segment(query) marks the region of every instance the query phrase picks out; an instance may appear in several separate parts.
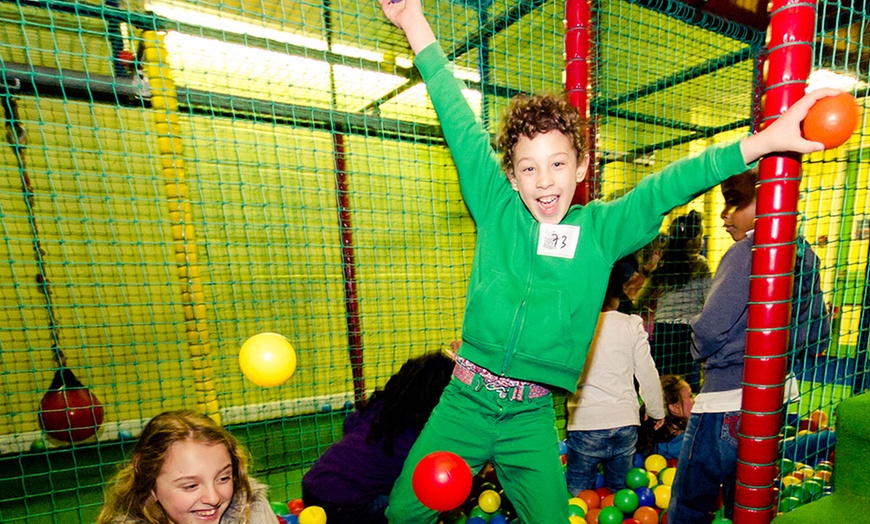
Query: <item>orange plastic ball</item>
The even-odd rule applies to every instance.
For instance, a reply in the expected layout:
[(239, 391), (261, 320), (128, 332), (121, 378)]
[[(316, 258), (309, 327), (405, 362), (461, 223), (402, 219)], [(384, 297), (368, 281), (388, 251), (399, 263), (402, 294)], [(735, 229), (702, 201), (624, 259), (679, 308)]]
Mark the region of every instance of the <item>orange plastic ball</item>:
[(809, 110), (803, 122), (803, 129), (804, 137), (809, 140), (823, 143), (826, 149), (830, 149), (838, 147), (847, 141), (856, 129), (859, 116), (858, 108), (855, 98), (848, 93), (842, 93), (837, 95), (819, 99)]
[(600, 503), (601, 499), (597, 493), (593, 490), (582, 490), (577, 497), (585, 501), (587, 505), (587, 510), (595, 509), (600, 507)]
[(252, 382), (263, 387), (269, 387), (281, 385), (289, 379), (295, 373), (296, 365), (296, 353), (291, 343), (283, 336), (278, 333), (259, 333), (251, 337), (244, 342), (239, 353), (239, 365), (244, 375)]
[(647, 506), (643, 506), (638, 508), (633, 514), (633, 518), (638, 521), (642, 524), (659, 524), (659, 514), (654, 508)]

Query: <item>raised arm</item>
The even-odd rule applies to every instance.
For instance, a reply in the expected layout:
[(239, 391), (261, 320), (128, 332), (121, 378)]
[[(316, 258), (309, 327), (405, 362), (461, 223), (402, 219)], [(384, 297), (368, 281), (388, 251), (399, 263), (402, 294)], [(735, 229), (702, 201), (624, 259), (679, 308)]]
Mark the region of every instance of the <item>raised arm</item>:
[(416, 54), (436, 40), (434, 33), (424, 15), (422, 9), (421, 0), (378, 0), (386, 17), (395, 25), (404, 32), (412, 50)]
[(749, 164), (768, 154), (780, 152), (810, 153), (824, 150), (824, 144), (807, 140), (802, 136), (801, 125), (809, 110), (817, 100), (830, 96), (839, 95), (842, 91), (830, 88), (825, 88), (812, 91), (804, 96), (788, 109), (785, 113), (763, 130), (742, 140), (740, 146), (743, 157), (745, 163)]

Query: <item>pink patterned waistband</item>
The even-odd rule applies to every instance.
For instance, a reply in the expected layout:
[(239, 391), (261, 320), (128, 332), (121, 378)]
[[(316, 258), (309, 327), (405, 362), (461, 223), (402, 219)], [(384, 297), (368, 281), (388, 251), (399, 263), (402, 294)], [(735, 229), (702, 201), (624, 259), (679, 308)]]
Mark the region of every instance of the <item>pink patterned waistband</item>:
[(550, 393), (549, 389), (536, 383), (513, 379), (496, 375), (484, 368), (473, 363), (462, 357), (456, 355), (455, 359), (456, 363), (452, 374), (465, 384), (472, 385), (476, 375), (481, 377), (483, 387), (487, 390), (497, 392), (500, 398), (505, 399), (510, 395), (510, 401), (522, 401), (526, 398), (531, 399), (543, 397)]

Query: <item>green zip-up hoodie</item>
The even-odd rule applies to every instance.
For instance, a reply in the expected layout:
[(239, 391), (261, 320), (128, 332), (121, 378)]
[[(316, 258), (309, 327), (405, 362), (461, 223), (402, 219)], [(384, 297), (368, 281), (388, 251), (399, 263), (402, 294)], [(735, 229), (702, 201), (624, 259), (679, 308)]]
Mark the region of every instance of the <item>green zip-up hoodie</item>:
[[(580, 228), (575, 248), (569, 258), (539, 254), (539, 224), (510, 185), (491, 146), (489, 134), (484, 131), (462, 95), (464, 84), (453, 76), (450, 64), (437, 42), (423, 49), (414, 60), (424, 80), (458, 171), (462, 195), (477, 226), (476, 248), (466, 303), (460, 352), (463, 357), (499, 375), (574, 391), (583, 368), (597, 322), (611, 268), (616, 260), (641, 248), (658, 233), (664, 216), (674, 207), (682, 205), (734, 174), (747, 170), (737, 143), (713, 146), (697, 156), (685, 158), (642, 180), (631, 192), (612, 202), (593, 201), (584, 206), (572, 206), (560, 224)], [(553, 235), (548, 231), (545, 242)]]

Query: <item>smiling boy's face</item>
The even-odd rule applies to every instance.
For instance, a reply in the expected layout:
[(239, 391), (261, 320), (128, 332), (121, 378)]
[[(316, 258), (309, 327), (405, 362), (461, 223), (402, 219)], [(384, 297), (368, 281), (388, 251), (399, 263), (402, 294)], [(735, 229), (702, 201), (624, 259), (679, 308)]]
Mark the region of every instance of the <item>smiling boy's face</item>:
[(570, 206), (578, 183), (584, 180), (588, 165), (588, 157), (578, 164), (576, 151), (567, 136), (558, 131), (550, 131), (538, 135), (531, 139), (522, 135), (517, 142), (514, 151), (513, 171), (509, 177), (512, 186), (536, 220), (543, 223), (558, 224), (565, 216)]

